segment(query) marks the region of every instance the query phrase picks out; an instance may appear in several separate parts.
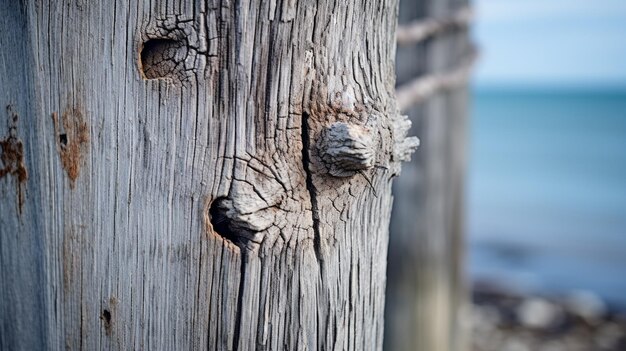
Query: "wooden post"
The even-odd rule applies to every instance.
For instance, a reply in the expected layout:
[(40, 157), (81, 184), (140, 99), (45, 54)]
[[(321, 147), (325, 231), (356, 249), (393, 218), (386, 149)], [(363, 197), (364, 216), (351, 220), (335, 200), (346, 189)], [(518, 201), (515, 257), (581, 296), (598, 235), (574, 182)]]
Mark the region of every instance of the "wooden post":
[(209, 350), (381, 349), (382, 345), (385, 278), (392, 178), (399, 173), (399, 164), (416, 146), (416, 139), (404, 139), (410, 124), (398, 114), (394, 94), (394, 65), (397, 4), (395, 0), (367, 1), (226, 1), (62, 1), (1, 1), (0, 6), (0, 102), (6, 109), (0, 124), (0, 350), (84, 349)]
[(394, 185), (394, 208), (391, 221), (385, 323), (385, 350), (404, 351), (424, 350), (433, 351), (465, 350), (466, 331), (463, 318), (465, 312), (466, 292), (462, 273), (463, 249), (462, 215), (468, 97), (467, 81), (475, 53), (468, 39), (467, 26), (472, 17), (465, 0), (408, 1), (400, 1), (397, 67), (399, 102), (413, 123), (411, 134), (419, 135), (422, 142), (418, 153), (403, 168), (403, 174)]

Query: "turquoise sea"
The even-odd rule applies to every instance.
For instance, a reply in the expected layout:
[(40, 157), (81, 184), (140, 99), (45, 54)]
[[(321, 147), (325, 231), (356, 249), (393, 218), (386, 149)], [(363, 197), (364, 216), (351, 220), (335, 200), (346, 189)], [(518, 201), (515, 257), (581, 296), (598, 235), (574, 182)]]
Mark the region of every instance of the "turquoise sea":
[(626, 307), (626, 89), (483, 89), (474, 90), (471, 122), (467, 200), (467, 223), (470, 276), (476, 280), (490, 280), (519, 289), (552, 294), (565, 294), (574, 290), (592, 291), (614, 304)]

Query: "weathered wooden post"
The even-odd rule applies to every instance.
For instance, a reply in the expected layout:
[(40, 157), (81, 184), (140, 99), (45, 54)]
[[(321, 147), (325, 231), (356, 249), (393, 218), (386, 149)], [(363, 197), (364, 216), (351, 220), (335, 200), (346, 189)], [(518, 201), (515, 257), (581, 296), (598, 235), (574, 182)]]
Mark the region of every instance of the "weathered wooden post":
[(385, 349), (397, 351), (439, 351), (466, 350), (466, 332), (462, 317), (465, 310), (466, 294), (462, 272), (462, 226), (463, 182), (465, 162), (465, 140), (468, 99), (467, 82), (474, 57), (474, 51), (468, 38), (467, 27), (473, 16), (466, 0), (443, 0), (411, 1), (400, 1), (397, 66), (398, 84), (398, 103), (413, 122), (412, 134), (419, 135), (422, 142), (418, 153), (403, 168), (403, 174), (394, 185), (394, 208), (391, 222), (385, 323)]
[(399, 114), (394, 95), (394, 66), (397, 5), (395, 0), (316, 1), (212, 1), (0, 1), (0, 102), (4, 108), (0, 131), (0, 350), (114, 349), (179, 350), (381, 349), (382, 345), (385, 278), (392, 178), (399, 173), (399, 165), (416, 145), (416, 139), (404, 139), (409, 125)]

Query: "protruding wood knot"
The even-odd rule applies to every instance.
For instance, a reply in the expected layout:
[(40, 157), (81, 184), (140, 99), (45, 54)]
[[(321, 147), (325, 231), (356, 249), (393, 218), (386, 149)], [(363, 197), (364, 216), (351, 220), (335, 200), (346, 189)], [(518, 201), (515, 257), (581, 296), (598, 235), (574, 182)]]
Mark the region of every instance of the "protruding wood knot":
[(224, 238), (238, 245), (244, 244), (248, 241), (257, 239), (254, 235), (264, 229), (255, 220), (251, 220), (250, 215), (243, 212), (238, 206), (238, 202), (226, 197), (222, 197), (215, 200), (212, 204), (210, 210), (210, 215), (211, 223), (215, 232)]
[(274, 182), (258, 182), (236, 179), (232, 181), (230, 192), (227, 197), (220, 197), (212, 201), (209, 211), (210, 222), (215, 233), (241, 247), (252, 249), (261, 244), (269, 229), (277, 223), (277, 215), (280, 211), (280, 205), (284, 198), (284, 194), (275, 186)]
[(369, 129), (363, 126), (342, 122), (336, 122), (323, 131), (317, 144), (319, 155), (330, 174), (336, 177), (349, 177), (355, 175), (357, 172), (369, 169), (374, 166), (376, 155), (376, 144), (375, 134)]
[(393, 119), (394, 133), (394, 150), (393, 155), (394, 161), (410, 161), (411, 155), (420, 145), (420, 140), (416, 137), (406, 137), (412, 124), (406, 115), (398, 115)]

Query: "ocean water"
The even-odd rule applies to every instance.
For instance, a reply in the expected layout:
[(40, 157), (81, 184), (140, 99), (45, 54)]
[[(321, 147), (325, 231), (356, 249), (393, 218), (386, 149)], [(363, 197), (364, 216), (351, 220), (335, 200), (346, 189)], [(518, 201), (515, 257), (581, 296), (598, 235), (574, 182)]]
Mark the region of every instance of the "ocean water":
[(476, 280), (490, 280), (519, 289), (554, 294), (564, 294), (576, 290), (592, 291), (614, 304), (626, 307), (626, 90), (598, 89), (594, 90), (504, 89), (474, 90), (471, 122), (467, 198), (467, 224), (470, 276)]

